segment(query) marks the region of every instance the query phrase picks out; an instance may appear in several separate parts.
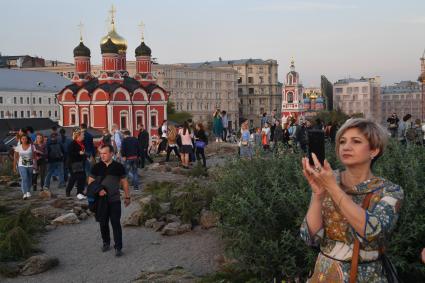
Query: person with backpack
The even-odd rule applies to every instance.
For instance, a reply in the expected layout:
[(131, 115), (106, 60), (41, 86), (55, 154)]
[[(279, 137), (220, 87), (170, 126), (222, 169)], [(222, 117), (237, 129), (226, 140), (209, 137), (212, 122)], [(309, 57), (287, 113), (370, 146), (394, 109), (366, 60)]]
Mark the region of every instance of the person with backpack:
[(130, 177), (131, 179), (134, 190), (139, 190), (139, 186), (138, 163), (138, 158), (140, 155), (140, 150), (139, 143), (136, 137), (132, 136), (129, 130), (124, 130), (124, 139), (122, 143), (121, 152), (121, 156), (125, 166), (126, 172)]
[(50, 137), (50, 141), (47, 145), (47, 172), (45, 180), (43, 190), (49, 190), (50, 186), (50, 182), (53, 175), (57, 175), (59, 178), (59, 187), (65, 187), (63, 164), (64, 156), (64, 150), (62, 146), (58, 141), (58, 137), (57, 134), (52, 134)]
[(196, 125), (196, 128), (194, 132), (195, 144), (196, 157), (198, 161), (199, 162), (202, 156), (203, 167), (207, 167), (206, 166), (205, 147), (208, 145), (208, 139), (206, 134), (204, 128), (203, 124), (201, 122)]
[(150, 163), (154, 162), (150, 156), (148, 151), (149, 147), (149, 135), (148, 131), (144, 128), (144, 125), (140, 124), (138, 126), (139, 131), (138, 136), (139, 145), (140, 149), (140, 160), (141, 168), (144, 168), (145, 164), (145, 159), (147, 159)]
[(164, 161), (169, 162), (170, 155), (173, 150), (175, 154), (179, 161), (181, 160), (180, 158), (180, 154), (178, 148), (177, 139), (178, 135), (177, 134), (177, 129), (173, 126), (171, 124), (168, 128), (168, 132), (167, 141), (168, 143), (166, 159), (166, 160)]
[(63, 163), (64, 173), (64, 178), (65, 184), (68, 180), (68, 178), (69, 172), (67, 164), (68, 160), (68, 150), (69, 146), (72, 141), (69, 137), (66, 136), (66, 132), (64, 128), (61, 128), (59, 132), (60, 133), (59, 142), (64, 150), (64, 159)]
[(86, 198), (83, 192), (86, 180), (85, 167), (86, 158), (85, 151), (84, 141), (84, 136), (80, 128), (73, 128), (73, 134), (72, 136), (73, 140), (70, 144), (68, 148), (68, 164), (70, 172), (70, 177), (66, 189), (66, 196), (69, 197), (71, 191), (77, 182), (77, 199), (81, 200)]

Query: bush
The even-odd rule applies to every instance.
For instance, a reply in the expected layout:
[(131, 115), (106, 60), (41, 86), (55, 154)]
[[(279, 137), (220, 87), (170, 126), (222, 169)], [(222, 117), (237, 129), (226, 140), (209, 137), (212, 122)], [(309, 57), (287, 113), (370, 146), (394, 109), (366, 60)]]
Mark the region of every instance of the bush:
[[(300, 154), (289, 154), (277, 155), (267, 159), (261, 156), (252, 160), (234, 160), (228, 164), (216, 175), (215, 187), (218, 196), (213, 200), (212, 208), (221, 216), (220, 227), (222, 231), (228, 255), (238, 260), (241, 270), (253, 274), (262, 281), (268, 282), (274, 279), (281, 280), (292, 280), (298, 278), (304, 281), (313, 266), (317, 253), (307, 246), (299, 237), (299, 228), (307, 210), (311, 192), (301, 172)], [(425, 152), (423, 148), (412, 146), (404, 147), (393, 141), (384, 155), (375, 165), (374, 173), (402, 186), (405, 193), (405, 198), (398, 224), (388, 247), (388, 253), (405, 282), (425, 282), (425, 266), (419, 262), (419, 255), (425, 244), (425, 203), (424, 199), (425, 169)], [(342, 167), (336, 159), (333, 147), (327, 144), (327, 157), (334, 169)]]
[(34, 251), (35, 235), (42, 230), (41, 222), (33, 216), (30, 211), (30, 207), (27, 207), (18, 214), (11, 216), (3, 216), (0, 220), (0, 252), (1, 260), (11, 260), (25, 258)]
[(310, 191), (300, 169), (300, 154), (285, 154), (273, 159), (256, 158), (251, 160), (234, 160), (224, 167), (216, 181), (217, 196), (213, 201), (212, 207), (221, 217), (220, 227), (223, 234), (228, 255), (238, 260), (242, 270), (254, 274), (263, 281), (270, 281), (274, 278), (280, 280), (300, 277), (305, 278), (313, 265), (316, 254), (299, 238), (299, 228), (306, 211), (310, 197)]
[(175, 184), (166, 181), (162, 182), (155, 181), (146, 185), (145, 192), (151, 193), (153, 195), (161, 202), (169, 202), (171, 199), (171, 194), (175, 185)]

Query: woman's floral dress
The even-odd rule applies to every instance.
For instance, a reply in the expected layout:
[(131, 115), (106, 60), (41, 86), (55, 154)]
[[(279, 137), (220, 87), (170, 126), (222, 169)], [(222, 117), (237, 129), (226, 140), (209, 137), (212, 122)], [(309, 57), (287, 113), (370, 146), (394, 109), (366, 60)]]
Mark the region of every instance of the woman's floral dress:
[[(368, 193), (373, 193), (369, 206), (366, 212), (365, 237), (361, 237), (349, 224), (328, 193), (323, 200), (322, 211), (323, 227), (314, 235), (310, 235), (306, 218), (301, 224), (301, 237), (308, 245), (319, 246), (321, 251), (318, 256), (313, 275), (308, 282), (349, 282), (349, 278), (354, 238), (358, 238), (360, 242), (360, 251), (357, 278), (357, 282), (373, 283), (378, 282), (387, 282), (379, 257), (379, 249), (385, 247), (388, 238), (395, 227), (404, 195), (400, 186), (378, 177), (373, 178), (363, 182), (345, 191), (359, 207)], [(337, 170), (336, 174), (337, 182), (340, 183), (340, 174)]]

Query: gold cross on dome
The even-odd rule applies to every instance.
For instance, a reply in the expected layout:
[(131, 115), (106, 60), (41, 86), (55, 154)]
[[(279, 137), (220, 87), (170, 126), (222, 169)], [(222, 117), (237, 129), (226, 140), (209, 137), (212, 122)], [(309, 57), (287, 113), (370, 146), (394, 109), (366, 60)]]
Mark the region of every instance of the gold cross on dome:
[(138, 25), (140, 29), (141, 35), (141, 39), (143, 43), (144, 41), (144, 31), (145, 25), (143, 21), (141, 21), (139, 25)]
[(80, 21), (79, 25), (78, 26), (80, 33), (80, 40), (82, 43), (83, 39), (82, 35), (83, 31), (83, 28), (84, 26), (82, 22)]
[(113, 24), (114, 20), (114, 16), (116, 12), (116, 10), (113, 4), (110, 11), (109, 9), (109, 11), (111, 15), (111, 21)]

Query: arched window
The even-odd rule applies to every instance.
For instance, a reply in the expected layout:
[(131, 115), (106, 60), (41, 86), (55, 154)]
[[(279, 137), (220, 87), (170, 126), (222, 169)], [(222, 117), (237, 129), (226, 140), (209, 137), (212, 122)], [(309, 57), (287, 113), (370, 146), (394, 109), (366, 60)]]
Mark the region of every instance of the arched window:
[(136, 119), (136, 124), (138, 129), (139, 125), (144, 125), (142, 126), (146, 127), (145, 122), (144, 111), (142, 110), (137, 110), (135, 115)]
[(83, 108), (85, 109), (82, 109), (82, 123), (87, 124), (85, 125), (89, 126), (89, 110), (87, 108)]
[(123, 129), (128, 129), (128, 111), (122, 110), (124, 111), (120, 111), (120, 128)]
[(70, 125), (72, 126), (76, 125), (77, 121), (76, 120), (76, 110), (75, 108), (71, 108), (69, 114), (70, 112), (69, 121)]
[(288, 76), (288, 84), (291, 85), (293, 84), (293, 76), (294, 75), (290, 74)]
[(150, 117), (151, 127), (156, 128), (158, 127), (158, 112), (156, 110), (152, 110), (150, 114)]
[(287, 95), (287, 99), (288, 103), (293, 103), (293, 92), (288, 92)]

